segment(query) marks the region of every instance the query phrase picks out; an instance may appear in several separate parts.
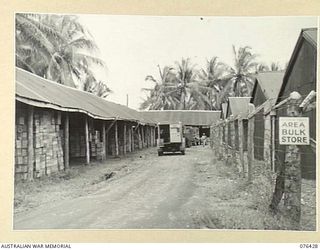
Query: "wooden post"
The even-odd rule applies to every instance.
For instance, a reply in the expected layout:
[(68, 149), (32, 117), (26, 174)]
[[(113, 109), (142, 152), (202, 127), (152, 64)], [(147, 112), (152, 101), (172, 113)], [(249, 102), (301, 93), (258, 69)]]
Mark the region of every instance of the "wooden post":
[[(301, 160), (300, 151), (297, 145), (286, 145), (285, 162), (285, 174), (284, 197), (284, 203), (285, 211), (286, 215), (290, 218), (292, 225), (292, 229), (296, 230), (300, 230), (301, 208)], [(299, 104), (301, 100), (301, 96), (298, 92), (293, 92), (290, 96), (291, 98), (288, 103), (287, 116), (292, 117), (300, 117), (301, 113), (299, 108)]]
[(216, 145), (218, 148), (218, 160), (221, 160), (222, 156), (222, 150), (221, 152), (222, 146), (222, 127), (220, 121), (218, 125), (216, 125), (218, 130), (218, 137)]
[(127, 139), (126, 141), (127, 137), (126, 139), (127, 135), (127, 131), (126, 127), (127, 128), (125, 123), (124, 121), (123, 132), (123, 145), (124, 143), (123, 147), (123, 151), (124, 155), (126, 155)]
[(231, 141), (230, 139), (231, 143), (231, 159), (232, 165), (236, 167), (237, 166), (236, 157), (236, 149), (235, 140), (236, 142), (235, 137), (235, 124), (236, 120), (232, 120), (230, 123), (230, 135)]
[(105, 121), (102, 121), (102, 160), (105, 160), (106, 158), (106, 145), (107, 147), (106, 140), (106, 126)]
[(153, 130), (153, 147), (157, 146), (156, 145), (156, 128), (154, 125)]
[(158, 125), (157, 128), (158, 136), (157, 141), (157, 145), (159, 148), (160, 144), (160, 125)]
[(34, 176), (34, 138), (33, 131), (34, 119), (33, 121), (34, 113), (34, 107), (32, 106), (28, 106), (28, 180), (31, 181), (33, 180)]
[(264, 146), (263, 151), (264, 149), (263, 155), (263, 159), (267, 168), (272, 169), (271, 164), (271, 119), (270, 114), (268, 114), (264, 116), (264, 128), (265, 126), (264, 135)]
[(252, 181), (252, 177), (254, 156), (254, 118), (255, 120), (254, 116), (253, 116), (248, 119), (248, 181), (250, 182)]
[(89, 138), (89, 130), (88, 121), (88, 117), (86, 117), (85, 120), (85, 136), (86, 152), (86, 164), (89, 164), (90, 162), (90, 153)]
[(238, 121), (239, 140), (239, 148), (240, 162), (240, 166), (242, 170), (243, 176), (244, 177), (246, 177), (244, 161), (244, 156), (243, 145), (244, 135), (243, 126), (243, 122), (242, 118), (239, 118)]
[(131, 134), (132, 138), (131, 139), (132, 147), (132, 151), (135, 151), (135, 137), (134, 139), (135, 135), (135, 131), (133, 127), (131, 127)]
[(115, 149), (116, 157), (120, 156), (119, 155), (119, 149), (118, 134), (118, 123), (116, 120), (115, 125)]
[(128, 147), (129, 152), (132, 152), (132, 125), (130, 124), (128, 131), (128, 139), (129, 149)]
[(143, 125), (141, 128), (142, 142), (142, 148), (146, 147), (145, 146), (145, 130)]
[(147, 125), (145, 128), (145, 136), (146, 146), (148, 149), (149, 145), (149, 130), (148, 132), (149, 129)]
[(225, 124), (225, 155), (226, 163), (228, 163), (229, 153), (229, 124), (228, 126), (229, 122), (228, 119)]
[(65, 114), (64, 127), (64, 165), (65, 169), (69, 169), (69, 113), (66, 112)]
[(275, 124), (276, 113), (273, 109), (270, 113), (271, 119), (271, 167), (273, 172), (277, 171), (275, 169)]

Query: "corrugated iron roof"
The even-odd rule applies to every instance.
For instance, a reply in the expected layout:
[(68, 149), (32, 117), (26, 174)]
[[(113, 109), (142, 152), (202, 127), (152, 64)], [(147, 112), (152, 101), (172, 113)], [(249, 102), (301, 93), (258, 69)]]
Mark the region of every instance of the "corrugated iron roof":
[(305, 28), (307, 29), (302, 29), (302, 36), (306, 39), (316, 47), (317, 45), (317, 28)]
[(249, 105), (251, 97), (229, 97), (229, 102), (228, 106), (227, 117), (228, 117), (231, 115), (233, 115), (233, 117), (241, 116), (243, 117), (247, 117), (249, 113)]
[(158, 123), (176, 123), (180, 122), (184, 125), (197, 126), (209, 126), (217, 122), (220, 118), (220, 111), (208, 111), (196, 110), (198, 111), (192, 110), (154, 110), (150, 111), (140, 111), (143, 115), (143, 117), (156, 121)]
[(32, 105), (40, 107), (47, 107), (59, 110), (73, 112), (80, 112), (85, 113), (94, 118), (98, 119), (111, 120), (115, 119), (122, 120), (138, 121), (144, 123), (154, 123), (153, 121), (146, 119), (137, 111), (122, 105), (107, 101), (90, 93), (78, 90), (74, 88), (68, 87), (46, 79), (40, 77), (27, 71), (17, 68), (16, 69), (16, 100)]
[(317, 38), (318, 28), (304, 28), (306, 29), (302, 29), (299, 36), (296, 44), (290, 59), (283, 78), (283, 83), (280, 89), (278, 97), (276, 103), (278, 102), (281, 95), (288, 81), (288, 78), (291, 73), (292, 70), (299, 53), (301, 46), (301, 44), (305, 41), (309, 42), (315, 49), (316, 52), (317, 50)]
[(221, 113), (223, 117), (220, 118), (225, 119), (227, 118), (227, 109), (228, 103), (222, 103), (221, 106), (221, 110), (222, 108)]
[(253, 99), (256, 92), (256, 85), (259, 84), (266, 98), (267, 99), (271, 99), (271, 103), (273, 104), (275, 103), (281, 87), (283, 80), (284, 72), (282, 71), (271, 71), (269, 72), (261, 72), (256, 75), (256, 80), (253, 92), (252, 93), (252, 99)]

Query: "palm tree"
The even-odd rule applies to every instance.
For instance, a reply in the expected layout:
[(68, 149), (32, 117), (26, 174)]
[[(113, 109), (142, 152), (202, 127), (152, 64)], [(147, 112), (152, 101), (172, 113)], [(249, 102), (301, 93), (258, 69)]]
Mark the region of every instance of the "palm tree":
[(142, 90), (148, 93), (147, 99), (142, 102), (139, 109), (146, 110), (144, 109), (155, 110), (159, 110), (176, 109), (179, 101), (176, 94), (175, 95), (176, 89), (175, 83), (176, 77), (173, 72), (173, 68), (166, 66), (161, 70), (160, 66), (158, 65), (159, 72), (159, 76), (160, 76), (159, 80), (150, 75), (146, 76), (145, 80), (153, 83), (155, 87), (151, 88), (143, 88)]
[(263, 63), (260, 63), (256, 65), (256, 73), (262, 72), (273, 71), (281, 71), (281, 67), (280, 67), (278, 62), (272, 62), (270, 65), (270, 67), (267, 65)]
[(280, 71), (281, 69), (278, 62), (276, 62), (278, 63), (272, 62), (270, 66), (270, 70), (273, 71)]
[(221, 98), (225, 100), (229, 95), (238, 96), (247, 96), (250, 94), (253, 84), (253, 75), (255, 71), (257, 63), (255, 61), (257, 55), (253, 53), (251, 47), (247, 46), (241, 47), (237, 50), (233, 44), (234, 62), (234, 66), (229, 68), (230, 74), (223, 79), (228, 82), (225, 87), (221, 93)]
[(220, 103), (219, 97), (219, 93), (223, 88), (225, 83), (226, 82), (222, 80), (227, 68), (225, 64), (221, 62), (218, 61), (218, 57), (213, 57), (209, 60), (207, 60), (206, 67), (205, 69), (201, 69), (201, 70), (198, 76), (199, 80), (198, 79), (199, 84), (203, 83), (205, 86), (209, 88), (209, 89), (205, 91), (205, 93), (210, 101), (210, 105), (206, 108), (212, 110), (214, 110), (219, 109)]
[(255, 72), (256, 74), (260, 72), (263, 72), (270, 71), (270, 70), (269, 66), (263, 63), (260, 63), (256, 65), (256, 72)]
[(36, 74), (46, 78), (69, 86), (76, 87), (77, 83), (87, 79), (88, 75), (94, 77), (91, 67), (95, 65), (105, 67), (104, 62), (96, 56), (97, 47), (89, 33), (79, 22), (77, 16), (63, 15), (50, 15), (28, 14), (16, 14), (16, 65)]
[(190, 58), (186, 59), (182, 58), (181, 62), (176, 62), (176, 77), (177, 79), (176, 90), (179, 96), (179, 103), (180, 101), (179, 109), (185, 110), (188, 109), (206, 109), (206, 107), (210, 106), (212, 101), (207, 97), (206, 92), (210, 90), (210, 88), (206, 86), (203, 82), (197, 82), (198, 74), (194, 64), (192, 64)]
[(97, 81), (94, 77), (90, 76), (88, 76), (84, 82), (83, 85), (83, 89), (84, 91), (92, 93), (102, 98), (106, 98), (108, 95), (112, 93), (112, 91), (105, 83), (101, 81)]

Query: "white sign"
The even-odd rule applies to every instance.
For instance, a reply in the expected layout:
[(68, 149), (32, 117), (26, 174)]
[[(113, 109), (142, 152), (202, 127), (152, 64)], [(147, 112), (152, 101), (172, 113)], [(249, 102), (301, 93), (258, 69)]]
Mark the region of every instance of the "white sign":
[(309, 133), (309, 117), (279, 117), (279, 143), (282, 145), (309, 145), (310, 136)]

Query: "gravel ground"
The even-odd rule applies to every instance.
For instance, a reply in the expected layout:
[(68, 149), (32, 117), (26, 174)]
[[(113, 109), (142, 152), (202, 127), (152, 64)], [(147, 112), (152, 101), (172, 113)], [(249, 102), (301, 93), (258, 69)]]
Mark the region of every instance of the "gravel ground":
[[(155, 148), (151, 148), (130, 154), (121, 159), (109, 159), (104, 163), (93, 163), (88, 166), (79, 164), (73, 165), (70, 171), (30, 183), (18, 183), (15, 187), (14, 229), (85, 228), (99, 229), (136, 228), (186, 229), (190, 228), (225, 229), (284, 230), (288, 228), (288, 223), (282, 216), (270, 214), (268, 207), (272, 195), (271, 176), (258, 164), (253, 183), (248, 185), (245, 179), (238, 175), (236, 168), (224, 164), (215, 159), (209, 147), (193, 147), (186, 150), (186, 156), (170, 155), (158, 157)], [(315, 230), (316, 223), (315, 182), (303, 180), (301, 230)]]

